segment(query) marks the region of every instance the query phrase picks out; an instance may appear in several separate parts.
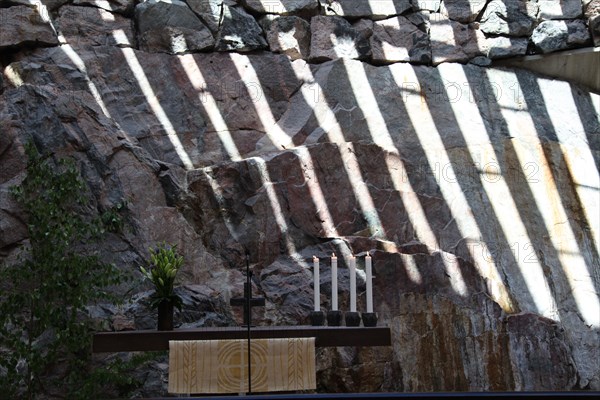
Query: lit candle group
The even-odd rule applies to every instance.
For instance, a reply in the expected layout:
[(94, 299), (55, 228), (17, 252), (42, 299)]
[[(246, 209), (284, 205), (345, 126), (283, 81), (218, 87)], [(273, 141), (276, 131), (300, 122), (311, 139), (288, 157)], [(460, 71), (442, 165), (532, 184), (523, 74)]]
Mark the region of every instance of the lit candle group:
[[(357, 306), (356, 270), (356, 258), (353, 254), (349, 260), (348, 264), (350, 280), (350, 312), (357, 312)], [(332, 290), (331, 297), (331, 311), (338, 311), (338, 272), (337, 274), (338, 261), (336, 255), (332, 253), (331, 260), (331, 286)], [(372, 257), (367, 253), (365, 260), (366, 282), (366, 308), (368, 313), (373, 313), (372, 275)], [(313, 255), (314, 287), (314, 311), (320, 311), (320, 259)]]

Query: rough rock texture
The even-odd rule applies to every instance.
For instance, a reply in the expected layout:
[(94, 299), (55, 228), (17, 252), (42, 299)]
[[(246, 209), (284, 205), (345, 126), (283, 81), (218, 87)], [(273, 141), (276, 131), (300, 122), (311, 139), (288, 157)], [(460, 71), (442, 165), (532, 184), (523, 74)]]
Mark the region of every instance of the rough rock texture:
[(311, 36), (310, 59), (316, 61), (332, 60), (337, 58), (360, 59), (367, 58), (370, 54), (370, 48), (368, 38), (363, 35), (346, 20), (340, 17), (334, 17), (316, 16), (311, 19)]
[(231, 1), (217, 0), (186, 0), (186, 2), (191, 9), (199, 16), (207, 27), (214, 33), (218, 31), (220, 23), (223, 5), (235, 5), (235, 3)]
[(267, 33), (267, 40), (271, 51), (285, 54), (293, 60), (298, 59), (308, 58), (310, 50), (310, 37), (311, 39), (310, 25), (306, 20), (293, 16), (287, 17), (277, 17), (273, 19), (266, 18), (261, 21)]
[(420, 30), (406, 18), (400, 16), (373, 23), (373, 34), (370, 39), (372, 51), (372, 58), (373, 62), (388, 62), (409, 61), (426, 64), (431, 61), (431, 50), (428, 35)]
[(600, 0), (583, 0), (583, 5), (584, 13), (585, 17), (589, 18), (594, 16), (600, 14)]
[(56, 26), (69, 43), (73, 43), (79, 45), (90, 45), (95, 46), (114, 45), (131, 47), (135, 42), (135, 36), (131, 25), (131, 21), (119, 15), (114, 15), (102, 9), (98, 8), (70, 6), (65, 6), (60, 9), (58, 19), (57, 17)]
[[(16, 5), (22, 5), (29, 6), (36, 5), (35, 3), (29, 0), (0, 0), (0, 8), (4, 8)], [(50, 10), (54, 10), (67, 3), (68, 3), (68, 0), (45, 0), (37, 2), (46, 6), (46, 8)]]
[(207, 49), (214, 45), (215, 41), (210, 31), (198, 18), (185, 3), (177, 0), (167, 2), (159, 0), (149, 0), (137, 5), (135, 9), (135, 19), (138, 30), (138, 37), (140, 48), (146, 51), (155, 51), (176, 54)]
[[(142, 23), (137, 17), (133, 27), (136, 40), (129, 45), (129, 32), (117, 40), (117, 45), (137, 47), (145, 51), (178, 54), (216, 50), (245, 52), (266, 49), (287, 54), (293, 59), (302, 59), (318, 62), (339, 58), (365, 59), (379, 65), (407, 61), (406, 52), (417, 49), (408, 61), (436, 65), (440, 62), (469, 62), (480, 65), (488, 65), (489, 61), (482, 62), (481, 57), (492, 48), (493, 59), (523, 54), (523, 40), (506, 41), (504, 37), (521, 37), (530, 39), (527, 54), (548, 52), (532, 44), (532, 31), (541, 23), (557, 19), (571, 25), (571, 39), (562, 42), (556, 49), (571, 49), (589, 45), (589, 40), (582, 40), (581, 24), (587, 24), (594, 43), (598, 43), (600, 36), (600, 25), (597, 0), (531, 0), (515, 1), (493, 0), (385, 0), (370, 2), (363, 1), (311, 0), (197, 0), (173, 1), (151, 0), (137, 4), (138, 9), (154, 9)], [(96, 27), (106, 21), (108, 26), (118, 15), (116, 26), (123, 22), (119, 15), (130, 18), (134, 15), (134, 2), (130, 0), (115, 0), (94, 2), (90, 0), (74, 0), (71, 4), (88, 8), (90, 14), (98, 14), (93, 10), (98, 8), (112, 14), (103, 14), (101, 21), (89, 20), (81, 30), (86, 37), (86, 31), (103, 30)], [(359, 38), (348, 27), (348, 23), (356, 28), (357, 21), (364, 27), (381, 20), (387, 20), (383, 42), (376, 38), (373, 43), (366, 43), (361, 39), (370, 39), (371, 33), (360, 32)], [(55, 41), (52, 35), (40, 35), (20, 42), (18, 37), (6, 37), (8, 47), (46, 45)], [(51, 17), (48, 10), (59, 11), (65, 0), (46, 0), (39, 11), (45, 20)], [(391, 17), (405, 18), (430, 37), (425, 38), (405, 24), (394, 27), (390, 26)], [(315, 55), (305, 49), (311, 39), (304, 34), (313, 17), (316, 25), (308, 28), (316, 40)], [(283, 19), (269, 32), (269, 26), (276, 16), (295, 18), (294, 30), (286, 30), (290, 23)], [(437, 58), (427, 56), (426, 39), (441, 53)], [(16, 4), (31, 5), (24, 0), (4, 1), (8, 11)], [(100, 36), (87, 41), (94, 46), (104, 42)], [(382, 43), (390, 43), (389, 52), (382, 51)], [(77, 31), (76, 21), (70, 21), (73, 31)], [(439, 26), (430, 34), (430, 24)], [(499, 43), (512, 46), (498, 48)], [(19, 24), (25, 26), (30, 23), (24, 20)], [(411, 38), (416, 39), (416, 43), (409, 43)]]
[(593, 39), (593, 43), (596, 47), (600, 46), (600, 15), (590, 18), (589, 23), (590, 29)]
[(434, 12), (438, 12), (440, 9), (441, 0), (411, 0), (412, 6), (414, 10), (422, 10)]
[(258, 13), (279, 14), (285, 15), (290, 14), (308, 12), (315, 12), (320, 2), (316, 0), (243, 0), (243, 3), (247, 6), (250, 11)]
[(512, 57), (525, 55), (528, 47), (528, 39), (524, 38), (510, 38), (499, 36), (487, 40), (488, 51), (487, 56), (492, 59)]
[[(486, 5), (486, 2), (481, 0), (444, 0), (442, 3), (441, 13), (453, 20), (463, 23), (468, 23), (473, 22)], [(488, 4), (488, 8), (492, 6)]]
[(375, 19), (379, 19), (401, 14), (408, 10), (412, 7), (410, 0), (396, 0), (374, 1), (370, 2), (360, 1), (327, 0), (322, 1), (325, 8), (326, 15), (332, 15), (343, 16), (352, 18), (369, 16)]
[(545, 19), (572, 19), (580, 17), (582, 14), (582, 0), (544, 0), (542, 1), (538, 1), (539, 7), (539, 17)]
[(586, 3), (584, 2), (585, 17), (588, 18), (588, 24), (593, 40), (595, 46), (600, 46), (600, 0), (591, 0)]
[(34, 45), (49, 46), (58, 44), (58, 39), (48, 18), (47, 11), (41, 8), (36, 8), (24, 6), (17, 6), (8, 8), (0, 8), (0, 21), (2, 24), (2, 29), (0, 29), (0, 50), (13, 47), (25, 45)]
[(432, 60), (434, 65), (444, 62), (463, 62), (486, 53), (487, 49), (486, 39), (481, 31), (475, 26), (471, 24), (467, 25), (448, 19), (440, 14), (433, 14), (430, 32), (432, 55)]
[(135, 7), (136, 1), (134, 0), (108, 0), (104, 1), (90, 0), (73, 0), (72, 4), (77, 5), (81, 5), (92, 6), (100, 8), (104, 10), (121, 14), (128, 16), (131, 16)]
[(536, 16), (538, 12), (538, 3), (530, 0), (525, 2), (519, 1), (512, 1), (492, 0), (486, 8), (481, 20), (481, 30), (488, 34), (497, 35), (520, 36), (530, 36), (536, 24)]
[[(229, 307), (229, 300), (243, 293), (244, 251), (248, 248), (254, 273), (253, 292), (267, 298), (266, 306), (254, 313), (257, 325), (304, 325), (312, 305), (311, 257), (321, 257), (321, 305), (329, 309), (331, 281), (328, 256), (338, 254), (340, 307), (345, 310), (349, 303), (347, 257), (358, 254), (358, 309), (365, 309), (364, 255), (369, 250), (374, 260), (375, 307), (381, 323), (393, 329), (391, 348), (330, 348), (318, 350), (318, 392), (411, 391), (600, 390), (600, 258), (598, 246), (600, 208), (596, 188), (600, 187), (600, 97), (580, 87), (521, 70), (481, 68), (493, 58), (522, 54), (529, 38), (503, 34), (486, 36), (477, 23), (466, 24), (426, 11), (348, 18), (320, 15), (272, 17), (249, 11), (242, 2), (212, 0), (207, 7), (189, 0), (189, 10), (219, 39), (224, 51), (174, 55), (164, 48), (139, 49), (140, 26), (125, 12), (110, 13), (106, 7), (59, 6), (49, 19), (68, 45), (54, 46), (17, 37), (37, 37), (37, 20), (19, 20), (19, 15), (32, 16), (30, 7), (0, 8), (2, 17), (17, 15), (22, 32), (12, 35), (0, 61), (0, 262), (11, 264), (26, 240), (26, 219), (8, 193), (24, 176), (23, 144), (29, 140), (60, 157), (74, 157), (90, 189), (89, 207), (96, 214), (126, 200), (123, 232), (108, 234), (97, 248), (104, 259), (134, 273), (148, 258), (148, 248), (162, 241), (176, 244), (186, 258), (178, 292), (184, 299), (184, 310), (174, 316), (179, 327), (240, 325), (241, 309)], [(155, 314), (147, 308), (151, 287), (143, 282), (122, 306), (100, 305), (91, 311), (105, 330), (155, 329)], [(265, 47), (270, 23), (293, 20), (293, 27), (311, 25), (311, 54), (318, 64), (269, 51), (235, 52)], [(381, 53), (398, 54), (403, 46), (399, 30), (424, 43), (429, 22), (432, 64), (453, 60), (433, 67), (410, 60), (390, 65)], [(167, 361), (162, 357), (138, 375), (145, 383), (138, 395), (145, 398), (166, 396)], [(587, 30), (583, 19), (539, 21), (540, 32), (549, 23), (567, 25), (566, 45), (579, 46)], [(423, 10), (438, 11), (439, 1), (421, 1)]]
[(584, 22), (579, 20), (573, 21), (545, 21), (539, 24), (534, 31), (531, 38), (534, 44), (541, 52), (546, 53), (565, 49), (574, 44), (584, 44), (590, 41), (590, 34)]
[(217, 36), (215, 49), (219, 51), (238, 51), (242, 52), (265, 48), (267, 47), (267, 43), (262, 35), (262, 30), (254, 18), (241, 8), (228, 6), (223, 4), (223, 15), (220, 28)]

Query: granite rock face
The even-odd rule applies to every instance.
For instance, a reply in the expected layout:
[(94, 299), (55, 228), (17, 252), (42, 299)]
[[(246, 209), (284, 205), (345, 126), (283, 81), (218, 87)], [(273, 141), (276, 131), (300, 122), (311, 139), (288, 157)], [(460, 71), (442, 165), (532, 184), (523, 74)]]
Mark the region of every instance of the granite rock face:
[(306, 20), (293, 16), (288, 17), (284, 16), (271, 20), (267, 18), (261, 20), (262, 24), (267, 32), (267, 40), (271, 51), (285, 54), (293, 60), (307, 58), (310, 51), (310, 37), (311, 39), (310, 25)]
[(221, 21), (221, 16), (223, 9), (223, 5), (235, 5), (234, 3), (230, 4), (221, 0), (186, 0), (186, 2), (191, 9), (196, 13), (208, 28), (214, 33), (218, 31)]
[(311, 36), (310, 59), (316, 61), (330, 60), (339, 58), (358, 59), (364, 59), (368, 57), (371, 51), (368, 40), (360, 31), (356, 29), (346, 20), (340, 17), (336, 17), (314, 16), (311, 21)]
[(576, 20), (574, 21), (545, 21), (539, 24), (534, 31), (531, 38), (534, 44), (541, 52), (546, 53), (566, 49), (570, 47), (574, 44), (584, 44), (590, 42), (590, 34), (584, 22)]
[[(463, 23), (469, 23), (475, 21), (479, 14), (486, 6), (486, 1), (476, 0), (445, 0), (441, 3), (442, 5), (441, 12), (450, 19)], [(492, 7), (491, 3), (488, 7)]]
[(481, 20), (481, 30), (487, 34), (496, 35), (519, 36), (527, 36), (531, 35), (537, 21), (538, 3), (531, 1), (522, 2), (518, 1), (508, 2), (500, 0), (492, 0), (487, 6)]
[(545, 0), (543, 1), (538, 1), (539, 7), (539, 17), (545, 19), (572, 19), (579, 18), (582, 14), (582, 0)]
[(488, 39), (487, 43), (488, 49), (487, 56), (491, 59), (503, 58), (519, 56), (524, 56), (526, 53), (528, 45), (528, 40), (525, 38), (511, 38), (500, 36), (494, 38)]
[[(103, 1), (85, 0), (73, 0), (72, 5), (78, 5), (93, 6), (107, 11), (128, 16), (132, 15), (136, 4), (136, 0), (109, 0), (102, 2)], [(67, 1), (59, 0), (65, 3)], [(46, 2), (43, 3), (47, 4)]]
[(135, 19), (138, 30), (138, 39), (141, 50), (163, 52), (174, 54), (203, 50), (213, 46), (215, 41), (210, 31), (191, 10), (185, 3), (177, 0), (167, 2), (159, 0), (149, 0), (137, 5), (135, 9)]
[(241, 8), (228, 6), (224, 4), (223, 9), (220, 29), (217, 35), (215, 49), (218, 51), (236, 51), (243, 52), (266, 48), (267, 43), (262, 35), (262, 29), (253, 17)]
[(75, 43), (79, 45), (101, 46), (112, 45), (130, 47), (135, 43), (135, 36), (131, 25), (131, 21), (117, 14), (113, 14), (101, 8), (82, 7), (70, 6), (63, 6), (59, 11), (59, 15), (56, 21), (56, 25), (69, 43)]
[(487, 51), (487, 42), (482, 31), (472, 24), (467, 25), (448, 19), (440, 14), (433, 14), (430, 32), (430, 36), (432, 52), (432, 62), (435, 65), (445, 62), (465, 62), (478, 56), (484, 55)]
[(400, 16), (380, 21), (376, 21), (373, 25), (373, 33), (370, 40), (372, 51), (372, 59), (374, 63), (387, 62), (391, 62), (408, 61), (427, 64), (431, 61), (431, 50), (428, 35), (420, 30), (406, 18)]
[(441, 0), (411, 0), (413, 10), (420, 11), (420, 10), (434, 12), (439, 12), (440, 10)]
[(0, 50), (26, 45), (47, 46), (58, 45), (58, 39), (56, 34), (49, 19), (47, 9), (40, 7), (14, 6), (16, 7), (0, 8), (0, 20), (2, 23), (2, 28), (0, 31)]
[[(265, 49), (297, 59), (319, 62), (341, 58), (359, 59), (378, 64), (405, 62), (434, 65), (444, 62), (471, 62), (478, 65), (489, 65), (488, 53), (492, 59), (523, 55), (523, 42), (528, 39), (527, 54), (541, 53), (587, 46), (600, 37), (597, 1), (571, 0), (525, 1), (483, 0), (385, 0), (373, 2), (353, 2), (305, 0), (244, 0), (173, 1), (149, 0), (136, 5), (130, 0), (116, 0), (112, 2), (91, 2), (87, 0), (76, 0), (72, 4), (80, 7), (69, 10), (70, 15), (79, 14), (83, 17), (81, 33), (85, 38), (95, 31), (99, 34), (87, 44), (93, 45), (110, 44), (133, 47), (149, 52), (164, 52), (174, 54), (217, 51), (248, 52)], [(39, 32), (36, 37), (22, 40), (16, 36), (6, 37), (6, 47), (55, 45), (58, 39)], [(39, 13), (46, 16), (34, 24), (51, 29), (49, 10), (56, 10), (59, 16), (66, 12), (60, 10), (62, 3), (49, 1), (41, 5)], [(8, 2), (7, 5), (26, 4), (22, 6), (2, 8), (3, 18), (13, 22), (9, 12), (32, 13), (35, 8), (26, 3)], [(76, 21), (63, 18), (62, 22), (71, 36), (78, 29)], [(558, 26), (568, 24), (569, 37), (564, 39), (564, 29)], [(20, 27), (32, 23), (21, 21)], [(589, 27), (590, 40), (585, 35)], [(133, 16), (134, 21), (125, 27)]]
[[(0, 107), (0, 263), (14, 264), (19, 248), (27, 242), (26, 218), (8, 191), (24, 177), (24, 143), (30, 141), (59, 157), (74, 157), (90, 189), (89, 208), (97, 214), (125, 201), (123, 232), (107, 235), (97, 249), (104, 259), (134, 273), (148, 258), (148, 248), (163, 241), (177, 245), (185, 257), (178, 293), (184, 298), (183, 311), (175, 315), (179, 327), (241, 325), (241, 309), (229, 307), (229, 300), (243, 293), (245, 250), (250, 250), (254, 294), (266, 297), (266, 306), (254, 312), (256, 325), (306, 325), (312, 306), (312, 256), (321, 258), (321, 307), (331, 308), (329, 255), (338, 254), (340, 309), (347, 310), (349, 302), (349, 255), (358, 255), (358, 310), (365, 310), (364, 256), (368, 251), (374, 259), (374, 303), (381, 322), (393, 330), (390, 348), (318, 348), (318, 388), (319, 392), (568, 390), (583, 389), (600, 390), (599, 252), (600, 206), (595, 188), (600, 187), (600, 96), (575, 85), (548, 79), (523, 70), (484, 68), (472, 64), (525, 53), (531, 36), (529, 30), (500, 25), (498, 33), (485, 32), (481, 18), (487, 9), (459, 17), (437, 1), (403, 2), (378, 2), (379, 11), (349, 10), (346, 2), (278, 2), (287, 7), (305, 4), (295, 15), (265, 14), (258, 2), (225, 0), (202, 2), (140, 3), (136, 8), (173, 6), (187, 17), (172, 22), (132, 15), (127, 1), (57, 6), (47, 22), (35, 20), (34, 8), (19, 5), (1, 8), (2, 24), (11, 16), (22, 31), (2, 38)], [(540, 52), (590, 43), (584, 19), (547, 20), (520, 8), (508, 10), (532, 26)], [(155, 329), (155, 316), (148, 306), (151, 288), (143, 283), (123, 306), (101, 305), (91, 311), (106, 330)], [(166, 395), (167, 360), (161, 359), (139, 375), (145, 383), (138, 395), (153, 398)], [(182, 26), (189, 16), (214, 43), (202, 49), (170, 47), (176, 37), (188, 37)], [(336, 4), (354, 14), (330, 15)], [(161, 31), (165, 41), (142, 41)], [(586, 18), (592, 18), (592, 2), (586, 3)]]
[(264, 14), (274, 14), (285, 15), (309, 12), (313, 14), (319, 6), (319, 0), (243, 0), (243, 2), (248, 8), (252, 12)]
[(361, 17), (372, 17), (375, 19), (383, 19), (388, 17), (402, 14), (412, 7), (410, 0), (390, 0), (369, 2), (355, 1), (331, 0), (323, 0), (326, 15), (331, 15), (348, 17), (352, 18)]
[(584, 3), (584, 16), (588, 19), (588, 23), (595, 47), (600, 45), (600, 0), (591, 0)]

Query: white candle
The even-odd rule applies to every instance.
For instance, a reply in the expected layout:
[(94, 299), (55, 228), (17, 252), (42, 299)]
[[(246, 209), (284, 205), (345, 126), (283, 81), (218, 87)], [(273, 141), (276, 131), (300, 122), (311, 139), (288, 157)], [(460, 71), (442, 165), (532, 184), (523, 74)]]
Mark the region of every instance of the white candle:
[(372, 259), (368, 253), (365, 259), (366, 271), (366, 301), (367, 313), (373, 313), (373, 305), (372, 282)]
[(356, 312), (356, 305), (357, 301), (356, 296), (356, 258), (352, 255), (350, 259), (349, 267), (350, 281), (350, 312)]
[(331, 261), (332, 267), (331, 278), (332, 290), (332, 294), (331, 307), (332, 311), (337, 311), (338, 309), (338, 298), (337, 275), (337, 258), (334, 253), (332, 255)]
[(314, 283), (314, 311), (320, 311), (320, 278), (319, 263), (319, 259), (315, 256), (313, 256)]

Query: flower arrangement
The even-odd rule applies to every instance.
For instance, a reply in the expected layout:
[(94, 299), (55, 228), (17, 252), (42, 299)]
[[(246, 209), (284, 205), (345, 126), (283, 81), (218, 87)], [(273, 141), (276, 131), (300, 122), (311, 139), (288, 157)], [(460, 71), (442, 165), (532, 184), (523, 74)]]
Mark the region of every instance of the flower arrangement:
[(177, 272), (183, 264), (183, 257), (177, 253), (176, 245), (170, 246), (164, 243), (159, 245), (154, 249), (150, 249), (151, 261), (151, 266), (148, 270), (141, 265), (140, 269), (145, 278), (149, 280), (154, 284), (155, 290), (150, 304), (152, 308), (158, 308), (161, 303), (170, 303), (181, 311), (182, 299), (174, 291), (174, 285)]

